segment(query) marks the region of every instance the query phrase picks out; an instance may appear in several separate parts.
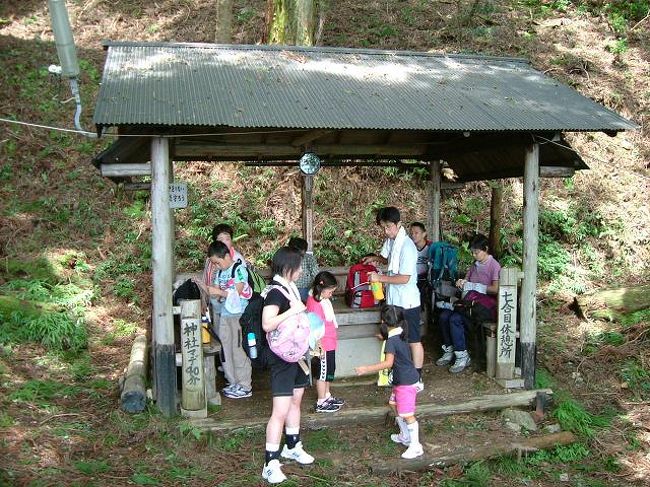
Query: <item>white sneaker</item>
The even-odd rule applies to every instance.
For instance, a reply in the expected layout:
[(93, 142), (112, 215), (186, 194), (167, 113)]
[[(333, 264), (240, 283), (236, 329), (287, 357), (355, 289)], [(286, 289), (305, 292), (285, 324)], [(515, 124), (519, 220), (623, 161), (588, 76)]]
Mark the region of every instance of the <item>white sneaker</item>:
[(281, 453), (281, 457), (294, 460), (303, 465), (310, 464), (314, 462), (314, 457), (305, 452), (302, 445), (300, 440), (293, 449), (289, 449), (286, 444), (285, 444)]
[(395, 443), (401, 444), (405, 446), (409, 446), (410, 444), (410, 439), (405, 437), (400, 434), (391, 434), (390, 436), (391, 440)]
[(454, 357), (453, 348), (453, 346), (447, 346), (443, 345), (442, 348), (443, 349), (443, 353), (442, 357), (437, 360), (436, 363), (437, 366), (448, 366), (452, 361)]
[(419, 393), (423, 391), (424, 389), (424, 384), (421, 378), (417, 383), (415, 383), (416, 392)]
[(287, 479), (287, 478), (282, 471), (280, 462), (276, 459), (269, 461), (269, 463), (263, 467), (262, 474), (263, 479), (268, 481), (270, 484), (280, 483)]
[(235, 390), (238, 386), (239, 388), (238, 384), (234, 383), (232, 384), (230, 384), (223, 388), (222, 391), (224, 394), (230, 391)]
[(413, 459), (424, 454), (422, 445), (418, 443), (419, 444), (413, 444), (408, 447), (406, 451), (402, 453), (401, 457), (405, 459)]
[(455, 374), (462, 372), (471, 362), (471, 358), (466, 350), (464, 351), (460, 351), (454, 352), (456, 356), (456, 359), (453, 365), (449, 368), (449, 372)]

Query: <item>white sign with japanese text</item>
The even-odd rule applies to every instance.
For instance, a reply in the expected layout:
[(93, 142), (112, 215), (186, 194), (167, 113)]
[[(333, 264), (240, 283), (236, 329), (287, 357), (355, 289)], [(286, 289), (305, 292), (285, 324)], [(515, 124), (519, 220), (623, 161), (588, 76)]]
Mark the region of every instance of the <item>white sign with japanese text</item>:
[(187, 183), (183, 182), (173, 183), (169, 184), (169, 204), (171, 209), (185, 208), (188, 206), (187, 187)]
[(497, 349), (497, 366), (496, 368), (497, 378), (503, 378), (507, 379), (513, 377), (515, 361), (516, 333), (517, 327), (517, 287), (515, 280), (515, 285), (505, 285), (502, 281), (499, 286), (498, 303)]

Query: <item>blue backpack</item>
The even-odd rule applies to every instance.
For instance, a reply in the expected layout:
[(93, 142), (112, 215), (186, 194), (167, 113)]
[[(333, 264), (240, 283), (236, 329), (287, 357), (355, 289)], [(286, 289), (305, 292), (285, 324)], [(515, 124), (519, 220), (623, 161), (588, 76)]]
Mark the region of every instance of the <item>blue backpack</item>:
[(431, 243), (429, 247), (429, 275), (430, 281), (434, 286), (441, 281), (450, 281), (453, 283), (457, 280), (458, 248), (447, 242), (440, 241)]

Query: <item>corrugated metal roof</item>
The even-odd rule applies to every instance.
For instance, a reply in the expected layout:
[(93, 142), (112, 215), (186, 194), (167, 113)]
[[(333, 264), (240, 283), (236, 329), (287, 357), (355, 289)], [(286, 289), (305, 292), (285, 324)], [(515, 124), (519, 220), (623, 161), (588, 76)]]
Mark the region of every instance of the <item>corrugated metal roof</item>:
[(325, 48), (301, 48), (281, 46), (226, 46), (206, 44), (108, 43), (108, 53), (94, 117), (96, 126), (123, 125), (204, 126), (412, 130), (453, 131), (616, 131), (637, 128), (635, 124), (533, 68), (523, 59), (480, 56), (438, 55), (422, 53)]

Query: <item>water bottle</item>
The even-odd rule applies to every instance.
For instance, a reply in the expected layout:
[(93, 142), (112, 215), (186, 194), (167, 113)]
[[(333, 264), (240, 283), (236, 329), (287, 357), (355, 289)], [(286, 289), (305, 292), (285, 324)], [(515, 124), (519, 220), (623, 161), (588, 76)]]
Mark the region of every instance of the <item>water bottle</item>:
[(249, 332), (247, 336), (247, 340), (249, 348), (249, 355), (251, 359), (256, 359), (257, 357), (257, 351), (255, 334), (253, 332)]
[(210, 325), (209, 319), (207, 315), (203, 315), (201, 320), (202, 344), (209, 344), (211, 340), (210, 334), (208, 330), (208, 329)]

